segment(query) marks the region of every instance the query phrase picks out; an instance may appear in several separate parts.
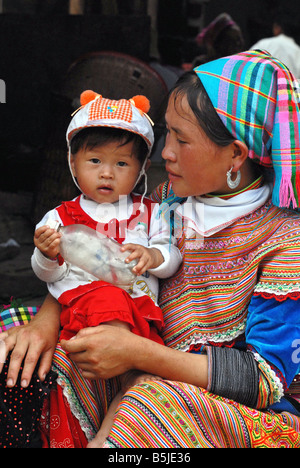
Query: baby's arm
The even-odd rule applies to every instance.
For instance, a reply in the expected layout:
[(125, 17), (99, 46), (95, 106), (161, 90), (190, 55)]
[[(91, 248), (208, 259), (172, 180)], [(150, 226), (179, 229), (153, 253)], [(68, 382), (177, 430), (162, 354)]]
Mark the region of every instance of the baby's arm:
[(57, 255), (59, 254), (59, 250), (61, 234), (46, 225), (37, 228), (34, 235), (34, 243), (36, 247), (32, 256), (31, 263), (33, 270), (38, 278), (43, 281), (49, 283), (53, 283), (62, 279), (67, 273), (68, 269), (65, 262), (61, 266), (57, 260)]
[(35, 245), (45, 257), (52, 259), (52, 260), (56, 258), (59, 252), (61, 233), (60, 233), (53, 229), (49, 228), (50, 227), (46, 225), (39, 228), (35, 231), (34, 238), (34, 243)]
[(160, 206), (156, 203), (152, 213), (149, 234), (149, 248), (155, 248), (160, 251), (164, 260), (161, 265), (149, 272), (159, 278), (167, 278), (173, 276), (177, 271), (182, 261), (182, 257), (179, 249), (178, 249), (176, 240), (170, 231), (170, 225), (168, 219), (161, 215), (160, 214)]
[(137, 265), (133, 268), (133, 272), (138, 275), (141, 275), (148, 270), (156, 268), (160, 266), (164, 262), (164, 258), (162, 254), (159, 249), (153, 248), (145, 247), (141, 245), (129, 243), (122, 246), (121, 250), (125, 252), (126, 251), (131, 251), (130, 255), (126, 258), (126, 264), (134, 260), (137, 260)]

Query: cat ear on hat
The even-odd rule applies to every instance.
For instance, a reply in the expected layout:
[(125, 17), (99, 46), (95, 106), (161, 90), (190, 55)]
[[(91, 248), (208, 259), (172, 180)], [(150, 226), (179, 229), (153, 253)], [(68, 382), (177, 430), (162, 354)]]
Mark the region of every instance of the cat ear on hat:
[(138, 110), (142, 116), (144, 115), (149, 121), (152, 126), (154, 126), (154, 123), (149, 116), (148, 113), (150, 109), (150, 101), (143, 95), (137, 95), (135, 96), (129, 100)]
[(91, 90), (87, 90), (83, 92), (82, 92), (80, 96), (80, 103), (83, 107), (84, 106), (95, 99), (101, 97), (101, 95)]
[(130, 100), (135, 106), (135, 107), (143, 113), (147, 114), (149, 112), (150, 108), (150, 101), (145, 96), (141, 95), (137, 95), (130, 99)]

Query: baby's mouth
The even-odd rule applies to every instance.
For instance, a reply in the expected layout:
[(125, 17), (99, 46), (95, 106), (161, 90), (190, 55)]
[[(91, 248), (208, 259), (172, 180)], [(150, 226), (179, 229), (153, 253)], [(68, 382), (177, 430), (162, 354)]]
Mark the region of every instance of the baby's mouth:
[(98, 189), (98, 191), (105, 192), (107, 193), (113, 191), (112, 187), (108, 186), (100, 186)]

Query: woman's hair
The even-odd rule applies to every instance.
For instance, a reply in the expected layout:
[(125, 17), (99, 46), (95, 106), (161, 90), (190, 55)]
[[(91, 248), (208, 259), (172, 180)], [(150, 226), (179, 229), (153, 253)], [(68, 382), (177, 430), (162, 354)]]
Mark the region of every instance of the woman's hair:
[(225, 126), (221, 120), (212, 104), (208, 95), (202, 83), (194, 71), (189, 71), (181, 76), (173, 88), (169, 93), (173, 95), (175, 104), (178, 97), (186, 96), (188, 103), (196, 118), (201, 128), (212, 142), (219, 146), (227, 146), (236, 140)]
[(137, 134), (125, 130), (109, 127), (89, 127), (91, 128), (86, 128), (78, 132), (71, 141), (70, 146), (72, 155), (76, 155), (81, 149), (92, 149), (99, 146), (113, 142), (119, 143), (119, 146), (123, 146), (133, 141), (133, 152), (142, 165), (148, 153), (148, 149), (145, 140)]

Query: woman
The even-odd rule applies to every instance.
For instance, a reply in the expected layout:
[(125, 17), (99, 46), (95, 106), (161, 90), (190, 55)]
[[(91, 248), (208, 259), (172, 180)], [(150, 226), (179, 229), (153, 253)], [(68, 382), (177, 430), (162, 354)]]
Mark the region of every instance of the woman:
[[(300, 327), (299, 311), (300, 219), (296, 213), (284, 207), (299, 207), (299, 109), (292, 77), (284, 65), (262, 52), (250, 51), (200, 66), (196, 71), (181, 78), (171, 94), (166, 115), (168, 135), (163, 153), (170, 181), (156, 191), (155, 198), (164, 201), (162, 207), (166, 216), (171, 213), (184, 261), (177, 274), (162, 284), (160, 302), (166, 323), (163, 335), (166, 347), (108, 326), (82, 330), (75, 340), (62, 343), (64, 350), (56, 350), (53, 367), (58, 373), (58, 387), (63, 387), (64, 377), (78, 382), (80, 376), (92, 379), (110, 379), (132, 368), (161, 376), (164, 380), (136, 386), (128, 391), (121, 403), (105, 447), (300, 447), (300, 411), (293, 383), (299, 371), (298, 347)], [(13, 331), (5, 340), (8, 349), (13, 349), (8, 377), (14, 384), (22, 358), (27, 355), (21, 378), (28, 382), (38, 357), (42, 354), (39, 370), (40, 378), (49, 370), (53, 339), (34, 346), (29, 326), (19, 332)], [(54, 331), (58, 313), (55, 304), (33, 319), (34, 334), (42, 328), (35, 320), (44, 321), (51, 311)], [(114, 390), (112, 379), (104, 386), (97, 381), (97, 394), (106, 404)], [(70, 406), (78, 410), (77, 415), (83, 428), (83, 407), (73, 400), (75, 393), (67, 396)], [(265, 180), (261, 167), (274, 171), (274, 185)], [(93, 423), (86, 417), (86, 436)]]

